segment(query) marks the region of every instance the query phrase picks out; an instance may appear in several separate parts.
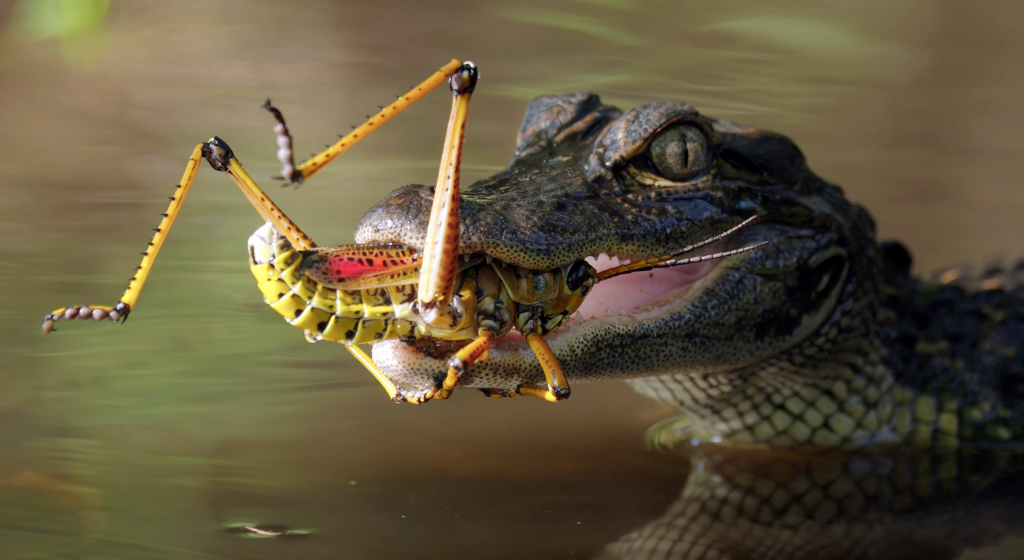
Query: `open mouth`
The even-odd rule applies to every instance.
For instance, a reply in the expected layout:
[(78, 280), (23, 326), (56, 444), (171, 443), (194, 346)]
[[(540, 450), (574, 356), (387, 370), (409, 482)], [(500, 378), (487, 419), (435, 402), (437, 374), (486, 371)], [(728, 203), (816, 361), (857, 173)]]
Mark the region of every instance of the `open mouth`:
[[(706, 277), (720, 264), (721, 260), (711, 260), (703, 262), (653, 270), (610, 278), (597, 283), (577, 311), (566, 324), (547, 335), (552, 340), (572, 331), (574, 327), (596, 320), (607, 323), (656, 316), (668, 306), (690, 292), (697, 283)], [(585, 259), (598, 273), (629, 262), (635, 259), (602, 253), (598, 256)], [(496, 341), (495, 349), (528, 349), (520, 331), (513, 330)]]
[[(578, 310), (568, 321), (545, 337), (569, 371), (572, 367), (572, 359), (579, 341), (592, 337), (601, 330), (627, 328), (629, 324), (651, 321), (683, 309), (697, 298), (706, 286), (713, 282), (722, 260), (711, 260), (702, 262), (623, 275), (598, 282)], [(494, 342), (488, 358), (468, 370), (460, 382), (460, 386), (483, 388), (501, 388), (508, 383), (507, 369), (521, 370), (524, 381), (540, 373), (532, 371), (536, 359), (520, 332), (513, 330)], [(415, 386), (425, 382), (446, 369), (446, 356), (428, 356), (415, 347), (396, 340), (374, 343), (373, 359), (380, 369), (402, 386)], [(610, 256), (603, 253), (585, 260), (599, 272), (633, 260), (628, 257)], [(452, 352), (463, 344), (456, 344), (451, 347)], [(504, 372), (495, 376), (494, 371)]]
[[(679, 290), (687, 288), (708, 275), (719, 263), (718, 259), (703, 262), (669, 268), (658, 269), (615, 277), (599, 282), (590, 293), (578, 311), (579, 316), (585, 320), (593, 318), (627, 315), (633, 316), (653, 310), (654, 305), (664, 298)], [(588, 257), (586, 261), (599, 272), (624, 264), (631, 259), (602, 254), (597, 257)]]

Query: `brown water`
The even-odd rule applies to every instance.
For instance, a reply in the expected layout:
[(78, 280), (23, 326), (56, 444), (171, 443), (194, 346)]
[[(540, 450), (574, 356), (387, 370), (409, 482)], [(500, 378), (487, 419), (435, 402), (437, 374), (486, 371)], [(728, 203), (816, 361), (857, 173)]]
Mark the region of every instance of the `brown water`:
[[(488, 400), (469, 390), (424, 407), (392, 405), (369, 375), (338, 347), (308, 344), (263, 304), (246, 266), (245, 241), (261, 222), (230, 182), (204, 168), (132, 319), (125, 326), (69, 324), (45, 339), (37, 329), (44, 313), (65, 304), (116, 300), (194, 145), (216, 134), (227, 140), (256, 179), (278, 174), (269, 117), (255, 108), (269, 95), (285, 112), (301, 155), (318, 149), (453, 57), (476, 61), (482, 74), (467, 129), (464, 182), (486, 177), (508, 162), (524, 106), (534, 95), (588, 89), (625, 109), (647, 101), (682, 100), (714, 115), (783, 132), (798, 141), (815, 170), (872, 210), (883, 236), (907, 241), (924, 272), (946, 263), (977, 263), (1024, 250), (1020, 169), (1024, 124), (1024, 4), (1010, 0), (980, 4), (946, 0), (835, 2), (702, 2), (601, 0), (451, 3), (116, 1), (90, 15), (83, 0), (61, 27), (47, 0), (0, 2), (0, 266), (0, 558), (151, 559), (233, 558), (594, 557), (609, 543), (661, 516), (679, 497), (688, 475), (687, 460), (644, 450), (644, 429), (673, 412), (635, 395), (624, 384), (574, 385), (572, 400), (555, 406), (531, 399)], [(296, 191), (267, 187), (290, 216), (322, 244), (352, 242), (352, 225), (364, 209), (401, 184), (433, 181), (449, 106), (447, 94), (434, 93)], [(1014, 558), (1024, 550), (1012, 524), (995, 521), (963, 544), (971, 558)], [(309, 535), (251, 539), (246, 523), (270, 531), (310, 531)], [(959, 524), (955, 501), (944, 520)]]

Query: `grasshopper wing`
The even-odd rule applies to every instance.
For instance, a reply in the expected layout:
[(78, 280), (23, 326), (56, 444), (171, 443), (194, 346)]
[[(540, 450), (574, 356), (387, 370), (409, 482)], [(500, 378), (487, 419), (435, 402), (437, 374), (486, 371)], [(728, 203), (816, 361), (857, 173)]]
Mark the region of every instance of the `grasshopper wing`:
[(375, 288), (418, 282), (420, 269), (420, 259), (413, 249), (397, 246), (363, 245), (342, 245), (301, 252), (303, 258), (300, 269), (303, 275), (328, 288), (353, 290)]

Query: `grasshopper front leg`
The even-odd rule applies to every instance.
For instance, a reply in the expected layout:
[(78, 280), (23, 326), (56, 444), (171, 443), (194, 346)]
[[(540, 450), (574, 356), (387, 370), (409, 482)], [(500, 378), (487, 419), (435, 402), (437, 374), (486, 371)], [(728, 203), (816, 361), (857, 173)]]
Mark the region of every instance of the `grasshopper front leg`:
[(525, 338), (538, 360), (544, 373), (549, 389), (531, 385), (521, 385), (516, 392), (521, 395), (538, 397), (551, 402), (559, 402), (570, 397), (570, 388), (561, 366), (550, 347), (540, 334), (533, 332), (525, 334)]
[(561, 366), (550, 347), (540, 334), (533, 332), (525, 334), (526, 340), (538, 361), (544, 373), (548, 388), (533, 384), (523, 384), (514, 389), (479, 389), (485, 396), (493, 398), (513, 397), (519, 395), (537, 397), (549, 402), (559, 402), (568, 398), (571, 393), (567, 379)]

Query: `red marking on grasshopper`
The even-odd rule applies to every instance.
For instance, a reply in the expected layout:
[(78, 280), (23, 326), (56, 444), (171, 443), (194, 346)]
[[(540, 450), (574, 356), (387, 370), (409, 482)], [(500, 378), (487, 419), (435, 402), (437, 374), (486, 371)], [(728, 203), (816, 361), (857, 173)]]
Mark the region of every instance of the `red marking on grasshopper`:
[(303, 272), (315, 281), (331, 288), (349, 289), (382, 287), (413, 282), (418, 278), (420, 267), (420, 260), (411, 249), (400, 247), (380, 247), (360, 245), (346, 245), (320, 249), (308, 252), (303, 261)]

